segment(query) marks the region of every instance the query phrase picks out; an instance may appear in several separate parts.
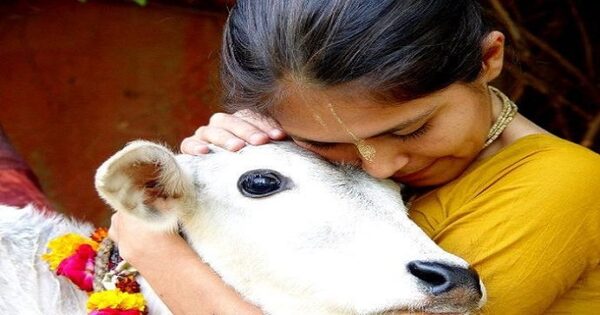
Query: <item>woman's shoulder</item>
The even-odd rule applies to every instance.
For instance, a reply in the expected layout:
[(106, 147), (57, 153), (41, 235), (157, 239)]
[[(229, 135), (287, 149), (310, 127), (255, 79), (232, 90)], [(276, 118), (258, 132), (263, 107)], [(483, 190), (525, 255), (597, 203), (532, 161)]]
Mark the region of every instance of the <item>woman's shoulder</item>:
[(522, 162), (535, 163), (537, 162), (542, 163), (550, 158), (554, 163), (561, 162), (561, 166), (567, 167), (572, 166), (583, 166), (576, 163), (579, 162), (589, 162), (590, 166), (599, 166), (600, 155), (585, 147), (550, 134), (533, 134), (520, 138), (494, 155), (487, 158), (474, 164), (472, 169), (476, 172), (479, 167), (481, 169), (495, 165), (500, 166)]
[(600, 158), (599, 154), (583, 146), (550, 134), (532, 134), (524, 137), (516, 141), (511, 145), (506, 148), (509, 153), (511, 152), (527, 154), (538, 154), (547, 155), (547, 157), (552, 157), (564, 159), (565, 158), (579, 160), (590, 160), (590, 162), (597, 162)]
[(588, 203), (591, 197), (600, 196), (600, 155), (582, 146), (548, 134), (536, 134), (521, 138), (492, 156), (476, 162), (458, 178), (418, 199), (423, 204), (427, 204), (434, 200), (450, 208), (461, 208), (469, 202), (506, 198), (514, 201), (519, 200), (523, 203), (534, 204), (541, 200), (562, 199), (562, 203), (567, 201), (574, 205), (580, 203)]
[(535, 134), (521, 138), (494, 155), (473, 164), (457, 182), (467, 181), (469, 185), (474, 185), (482, 188), (503, 183), (511, 184), (531, 182), (536, 185), (548, 184), (561, 186), (568, 190), (567, 184), (574, 184), (573, 188), (595, 184), (600, 190), (600, 155), (582, 146), (549, 134)]
[(581, 223), (571, 221), (586, 218), (582, 224), (590, 225), (587, 230), (599, 233), (600, 213), (600, 155), (586, 148), (550, 135), (539, 134), (524, 137), (496, 154), (478, 162), (459, 178), (414, 200), (409, 213), (414, 220), (430, 235), (435, 236), (448, 227), (459, 222), (464, 225), (474, 224), (478, 226), (488, 224), (506, 224), (509, 217), (514, 222), (536, 222), (549, 225), (553, 222), (558, 226), (573, 226)]

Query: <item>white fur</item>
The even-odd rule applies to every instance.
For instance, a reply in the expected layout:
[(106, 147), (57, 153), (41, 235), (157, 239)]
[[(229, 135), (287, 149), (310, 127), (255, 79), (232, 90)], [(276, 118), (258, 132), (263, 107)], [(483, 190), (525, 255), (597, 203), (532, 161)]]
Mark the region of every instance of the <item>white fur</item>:
[(38, 210), (30, 206), (20, 209), (0, 205), (0, 314), (38, 315), (55, 314), (86, 314), (85, 303), (88, 296), (65, 278), (57, 277), (48, 269), (48, 265), (39, 258), (46, 251), (46, 245), (52, 238), (72, 232), (88, 235), (93, 229), (91, 225), (70, 220), (60, 215), (51, 215), (45, 216)]
[[(407, 270), (406, 265), (413, 260), (441, 262), (452, 266), (469, 267), (465, 261), (440, 249), (407, 217), (398, 186), (389, 181), (376, 180), (353, 168), (332, 165), (293, 145), (285, 143), (248, 147), (236, 153), (215, 149), (215, 153), (197, 157), (182, 155), (175, 156), (167, 149), (151, 142), (137, 141), (130, 144), (103, 164), (96, 173), (96, 187), (102, 198), (117, 211), (127, 211), (145, 219), (158, 229), (173, 231), (179, 224), (191, 245), (216, 272), (246, 298), (270, 314), (365, 314), (397, 309), (427, 309), (434, 299)], [(36, 267), (37, 276), (20, 282), (22, 300), (49, 303), (41, 313), (64, 314), (55, 303), (67, 299), (80, 300), (81, 296), (60, 285), (47, 283), (65, 283), (47, 275), (47, 267), (37, 259), (48, 239), (69, 230), (89, 231), (89, 226), (82, 227), (60, 217), (42, 218), (29, 208), (22, 211), (0, 208), (0, 251), (10, 251), (7, 255), (20, 258), (9, 266), (4, 252), (0, 252), (0, 270)], [(269, 169), (277, 171), (289, 179), (286, 190), (264, 198), (247, 198), (238, 191), (237, 184), (240, 175), (252, 169)], [(15, 281), (12, 270), (8, 275), (0, 273), (0, 313), (37, 314), (34, 310), (13, 312), (11, 299), (3, 297), (6, 286)], [(169, 311), (143, 281), (143, 289), (152, 315)], [(436, 311), (467, 313), (474, 305), (453, 305), (451, 300), (448, 306), (436, 305)], [(27, 246), (4, 245), (31, 239)], [(24, 247), (38, 247), (34, 253)], [(27, 308), (36, 303), (21, 303)]]

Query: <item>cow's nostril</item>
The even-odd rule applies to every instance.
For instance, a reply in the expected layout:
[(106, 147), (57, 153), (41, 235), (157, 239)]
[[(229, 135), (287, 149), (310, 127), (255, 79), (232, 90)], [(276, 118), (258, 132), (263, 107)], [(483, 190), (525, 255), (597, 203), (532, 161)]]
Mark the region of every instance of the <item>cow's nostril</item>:
[(482, 295), (479, 278), (476, 272), (472, 270), (436, 262), (416, 261), (412, 261), (407, 266), (410, 273), (419, 279), (433, 295), (437, 295), (448, 292), (457, 287), (472, 290), (480, 296)]
[(443, 273), (436, 269), (432, 268), (422, 268), (423, 266), (418, 263), (414, 263), (409, 265), (409, 269), (412, 274), (421, 280), (432, 286), (437, 286), (445, 284), (448, 280)]

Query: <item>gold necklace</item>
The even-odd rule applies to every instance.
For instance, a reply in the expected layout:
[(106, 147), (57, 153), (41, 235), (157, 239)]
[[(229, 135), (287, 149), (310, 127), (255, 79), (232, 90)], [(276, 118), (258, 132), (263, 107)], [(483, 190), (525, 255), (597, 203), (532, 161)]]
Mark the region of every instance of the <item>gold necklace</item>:
[(485, 142), (484, 147), (485, 148), (498, 138), (513, 119), (516, 116), (518, 109), (517, 105), (509, 99), (506, 95), (496, 88), (488, 85), (488, 89), (494, 94), (499, 97), (502, 102), (502, 109), (500, 114), (497, 119), (492, 126), (488, 134)]

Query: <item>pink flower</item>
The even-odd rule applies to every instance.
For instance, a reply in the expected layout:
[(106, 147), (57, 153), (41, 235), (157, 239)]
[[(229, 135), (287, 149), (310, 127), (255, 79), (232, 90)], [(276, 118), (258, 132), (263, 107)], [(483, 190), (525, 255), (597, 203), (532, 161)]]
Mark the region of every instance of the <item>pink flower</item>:
[(124, 310), (116, 309), (106, 308), (104, 309), (98, 310), (94, 310), (89, 313), (89, 315), (140, 315), (144, 314), (141, 311), (137, 310)]
[(56, 271), (57, 275), (62, 275), (68, 278), (81, 289), (89, 292), (93, 290), (94, 261), (96, 253), (90, 245), (86, 244), (81, 244), (76, 250), (74, 254), (61, 261)]

